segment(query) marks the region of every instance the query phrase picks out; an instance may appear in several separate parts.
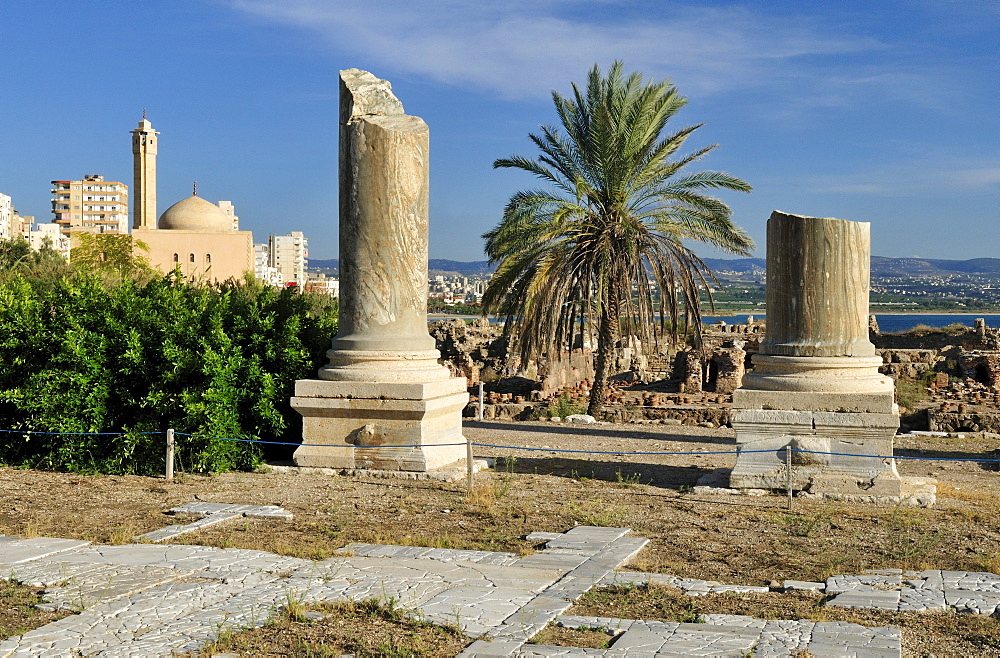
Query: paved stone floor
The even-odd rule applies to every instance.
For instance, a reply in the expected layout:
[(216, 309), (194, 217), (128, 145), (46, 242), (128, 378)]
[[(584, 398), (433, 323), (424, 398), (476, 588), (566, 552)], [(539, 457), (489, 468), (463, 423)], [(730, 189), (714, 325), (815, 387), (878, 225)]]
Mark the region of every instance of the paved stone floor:
[[(722, 591), (767, 591), (763, 589), (652, 574), (614, 571), (647, 544), (647, 539), (629, 536), (626, 528), (578, 527), (562, 534), (536, 532), (530, 538), (547, 542), (544, 550), (525, 557), (504, 553), (361, 544), (348, 545), (343, 556), (316, 562), (250, 550), (145, 543), (119, 546), (98, 546), (82, 541), (54, 538), (22, 539), (0, 536), (0, 576), (45, 589), (46, 608), (77, 613), (17, 637), (0, 640), (0, 656), (164, 656), (199, 648), (226, 629), (261, 625), (284, 605), (342, 599), (391, 598), (429, 620), (457, 624), (475, 640), (461, 656), (542, 656), (600, 654), (609, 656), (692, 655), (733, 656), (788, 656), (804, 651), (816, 656), (900, 656), (901, 632), (888, 628), (869, 628), (841, 622), (765, 621), (742, 616), (710, 615), (700, 624), (565, 616), (564, 612), (590, 587), (626, 582), (670, 584), (693, 596)], [(812, 589), (837, 595), (831, 605), (908, 610), (954, 609), (992, 615), (1000, 602), (1000, 576), (932, 570), (921, 572), (882, 571), (856, 576), (835, 576), (822, 583), (785, 582), (788, 589)], [(525, 644), (551, 621), (569, 627), (601, 627), (616, 638), (607, 650)], [(242, 514), (247, 510), (205, 510), (205, 515)]]

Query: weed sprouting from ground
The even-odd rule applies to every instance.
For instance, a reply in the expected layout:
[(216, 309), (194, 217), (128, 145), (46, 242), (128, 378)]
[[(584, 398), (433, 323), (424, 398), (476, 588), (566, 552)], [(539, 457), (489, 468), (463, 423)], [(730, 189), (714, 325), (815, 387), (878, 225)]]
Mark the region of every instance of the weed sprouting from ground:
[(603, 527), (615, 527), (621, 524), (625, 517), (625, 510), (617, 505), (605, 503), (601, 500), (596, 500), (591, 502), (571, 504), (571, 512), (573, 517), (579, 524), (584, 525)]
[(793, 536), (802, 537), (812, 537), (821, 532), (830, 528), (831, 524), (830, 518), (832, 511), (828, 505), (811, 514), (784, 514), (779, 517), (782, 524), (787, 527), (789, 531)]
[(638, 483), (641, 477), (641, 474), (637, 472), (630, 475), (623, 475), (620, 469), (615, 472), (617, 484), (624, 488), (629, 488), (633, 485)]

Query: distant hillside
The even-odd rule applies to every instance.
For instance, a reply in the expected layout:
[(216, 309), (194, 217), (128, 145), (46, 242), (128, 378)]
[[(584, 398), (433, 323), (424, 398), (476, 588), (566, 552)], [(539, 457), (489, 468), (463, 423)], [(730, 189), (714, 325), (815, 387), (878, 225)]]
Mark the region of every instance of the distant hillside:
[(994, 258), (978, 258), (966, 260), (954, 260), (907, 258), (892, 258), (873, 256), (871, 263), (871, 275), (876, 276), (937, 276), (960, 273), (965, 274), (1000, 274), (1000, 259)]
[[(429, 259), (429, 270), (438, 274), (445, 273), (457, 274), (467, 276), (490, 273), (495, 269), (486, 261), (467, 262), (442, 259)], [(321, 271), (339, 270), (339, 259), (309, 259), (308, 264), (308, 270)]]
[(490, 273), (494, 271), (494, 267), (490, 266), (488, 261), (482, 261), (466, 262), (443, 259), (429, 259), (429, 269), (433, 271), (442, 272), (453, 272), (465, 276)]
[(766, 268), (766, 263), (765, 259), (752, 258), (736, 259), (728, 259), (706, 258), (702, 261), (714, 272), (720, 272), (725, 271), (729, 272), (746, 273), (763, 272)]
[[(979, 258), (964, 260), (927, 259), (917, 258), (894, 258), (873, 256), (871, 260), (871, 276), (942, 276), (952, 274), (1000, 274), (1000, 258)], [(468, 262), (443, 259), (429, 259), (429, 269), (436, 274), (453, 273), (468, 276), (491, 273), (494, 268), (490, 266), (488, 261), (476, 261)], [(704, 263), (715, 272), (732, 272), (744, 274), (763, 273), (766, 267), (766, 259), (758, 258), (728, 259), (704, 258)], [(310, 259), (308, 269), (322, 271), (337, 270), (339, 266), (339, 259)]]
[(308, 259), (308, 265), (309, 269), (339, 269), (339, 259)]

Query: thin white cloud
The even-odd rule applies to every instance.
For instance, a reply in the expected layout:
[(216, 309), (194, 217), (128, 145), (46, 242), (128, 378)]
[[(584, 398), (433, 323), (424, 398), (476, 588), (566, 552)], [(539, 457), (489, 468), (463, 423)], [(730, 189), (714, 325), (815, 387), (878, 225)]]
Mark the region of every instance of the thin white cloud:
[[(739, 7), (678, 6), (673, 4), (578, 0), (525, 2), (466, 0), (401, 2), (389, 0), (347, 3), (324, 0), (232, 0), (231, 6), (265, 20), (282, 22), (307, 30), (340, 51), (354, 52), (359, 60), (349, 64), (377, 70), (383, 67), (457, 85), (472, 85), (512, 98), (546, 97), (552, 89), (566, 90), (568, 80), (582, 81), (583, 73), (596, 61), (605, 65), (613, 59), (624, 59), (628, 67), (656, 77), (671, 75), (684, 93), (702, 95), (778, 85), (805, 88), (818, 84), (806, 59), (878, 52), (886, 47), (873, 38), (838, 33), (835, 27), (801, 16), (771, 16)], [(635, 8), (641, 6), (649, 9), (639, 14)]]
[(804, 181), (802, 186), (806, 191), (819, 194), (843, 194), (888, 197), (924, 197), (931, 188), (942, 194), (957, 192), (974, 193), (1000, 191), (1000, 164), (978, 161), (957, 162), (945, 162), (938, 160), (912, 161), (886, 169), (860, 172), (836, 176), (827, 176), (811, 178)]

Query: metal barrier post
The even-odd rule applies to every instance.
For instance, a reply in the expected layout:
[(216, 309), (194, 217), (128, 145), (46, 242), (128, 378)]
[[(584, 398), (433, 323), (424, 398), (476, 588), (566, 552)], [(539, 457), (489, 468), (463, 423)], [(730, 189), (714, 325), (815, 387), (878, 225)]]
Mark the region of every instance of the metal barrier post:
[(792, 451), (790, 445), (785, 447), (786, 466), (787, 474), (787, 497), (788, 495), (787, 509), (792, 511), (792, 503), (793, 499), (792, 492), (792, 472), (791, 455)]
[(467, 470), (468, 490), (470, 494), (472, 492), (474, 484), (473, 480), (474, 476), (473, 455), (471, 439), (467, 439), (467, 453), (466, 460)]
[(165, 479), (168, 481), (172, 481), (174, 476), (174, 452), (175, 444), (174, 429), (170, 428), (166, 432), (166, 460)]
[(484, 384), (480, 381), (478, 389), (478, 404), (477, 411), (476, 420), (482, 421), (484, 416)]

